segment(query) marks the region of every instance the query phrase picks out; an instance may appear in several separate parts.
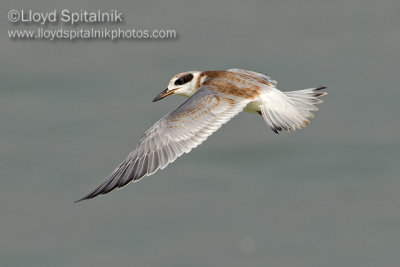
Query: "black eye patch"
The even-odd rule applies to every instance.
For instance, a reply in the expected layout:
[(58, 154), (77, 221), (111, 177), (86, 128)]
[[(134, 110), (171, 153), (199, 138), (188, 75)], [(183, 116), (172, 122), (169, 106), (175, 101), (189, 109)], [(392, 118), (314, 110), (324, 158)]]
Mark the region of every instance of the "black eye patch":
[(177, 85), (182, 85), (186, 83), (191, 81), (193, 78), (193, 74), (189, 73), (190, 74), (187, 74), (183, 76), (182, 76), (176, 80), (175, 80), (174, 84)]

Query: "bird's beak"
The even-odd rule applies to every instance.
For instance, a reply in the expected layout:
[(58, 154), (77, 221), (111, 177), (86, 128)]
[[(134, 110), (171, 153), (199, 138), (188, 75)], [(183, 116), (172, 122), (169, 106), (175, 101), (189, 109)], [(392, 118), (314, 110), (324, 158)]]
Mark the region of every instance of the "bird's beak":
[(153, 102), (155, 102), (164, 98), (174, 93), (175, 90), (168, 90), (168, 88), (167, 88), (164, 90), (155, 97), (152, 101)]

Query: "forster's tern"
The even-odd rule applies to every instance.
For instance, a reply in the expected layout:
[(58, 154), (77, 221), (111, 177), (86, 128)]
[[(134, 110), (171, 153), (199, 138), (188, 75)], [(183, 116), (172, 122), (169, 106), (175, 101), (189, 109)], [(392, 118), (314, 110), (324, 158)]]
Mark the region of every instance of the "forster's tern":
[(328, 93), (319, 91), (327, 87), (321, 87), (285, 92), (276, 89), (277, 82), (263, 74), (251, 71), (239, 69), (228, 69), (230, 70), (206, 71), (190, 71), (177, 74), (170, 81), (168, 87), (153, 99), (154, 102), (173, 94), (182, 95), (189, 98), (178, 107), (155, 123), (143, 136), (136, 147), (126, 158), (109, 176), (103, 183), (90, 193), (78, 201), (91, 198), (101, 194), (105, 194), (116, 188), (120, 188), (132, 181), (136, 181), (157, 171), (164, 168), (182, 154), (187, 153), (200, 144), (225, 123), (243, 110), (249, 112), (262, 115), (268, 126), (277, 134), (284, 130), (289, 132), (305, 126), (314, 115), (310, 112), (318, 109), (313, 105), (323, 102), (317, 98)]

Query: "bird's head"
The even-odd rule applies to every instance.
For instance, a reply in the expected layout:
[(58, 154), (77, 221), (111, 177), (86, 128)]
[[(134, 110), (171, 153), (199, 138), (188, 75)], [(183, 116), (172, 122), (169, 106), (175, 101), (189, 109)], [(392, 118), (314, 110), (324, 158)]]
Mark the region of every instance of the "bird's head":
[(188, 97), (192, 96), (198, 89), (200, 83), (198, 83), (198, 79), (200, 79), (200, 71), (186, 71), (188, 72), (183, 72), (173, 76), (169, 83), (168, 87), (159, 94), (153, 99), (153, 103), (170, 95), (176, 94), (177, 95), (182, 95)]

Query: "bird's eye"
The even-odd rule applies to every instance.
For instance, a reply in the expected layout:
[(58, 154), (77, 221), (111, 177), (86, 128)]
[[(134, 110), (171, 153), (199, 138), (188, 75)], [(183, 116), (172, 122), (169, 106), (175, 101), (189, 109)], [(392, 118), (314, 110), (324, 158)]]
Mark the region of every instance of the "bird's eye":
[(183, 76), (182, 76), (175, 81), (175, 85), (182, 85), (186, 83), (191, 81), (193, 78), (193, 74), (189, 73), (190, 74), (187, 74)]
[(180, 78), (175, 81), (175, 85), (182, 85), (184, 83), (182, 77)]

